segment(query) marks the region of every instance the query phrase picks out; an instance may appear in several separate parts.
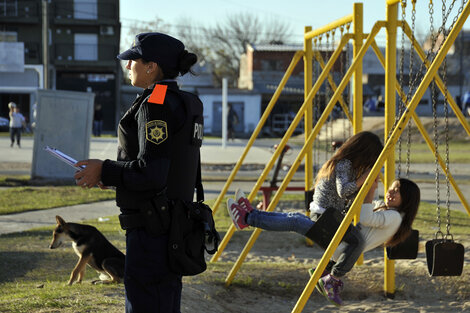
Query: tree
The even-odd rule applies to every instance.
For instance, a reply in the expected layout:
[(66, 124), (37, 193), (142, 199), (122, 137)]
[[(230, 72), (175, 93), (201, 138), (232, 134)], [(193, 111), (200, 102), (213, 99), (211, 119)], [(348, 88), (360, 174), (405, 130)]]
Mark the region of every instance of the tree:
[(176, 29), (177, 38), (181, 39), (184, 43), (187, 50), (194, 53), (198, 56), (198, 62), (202, 62), (206, 61), (206, 55), (208, 55), (208, 51), (209, 47), (207, 43), (207, 28), (203, 26), (199, 23), (193, 20), (189, 17), (181, 17), (174, 26)]
[(239, 13), (228, 15), (226, 21), (217, 23), (213, 28), (209, 28), (207, 32), (207, 41), (210, 45), (208, 51), (209, 55), (205, 56), (212, 65), (216, 82), (220, 83), (223, 77), (227, 77), (231, 85), (236, 86), (237, 79), (239, 74), (240, 56), (245, 52), (248, 44), (284, 43), (290, 34), (290, 25), (283, 22), (272, 20), (264, 22), (254, 15), (250, 13)]
[(230, 85), (236, 86), (239, 73), (240, 59), (241, 55), (246, 52), (247, 44), (267, 44), (269, 43), (280, 44), (284, 43), (291, 34), (291, 28), (290, 24), (274, 19), (262, 21), (256, 15), (249, 13), (239, 13), (228, 15), (224, 22), (219, 22), (215, 26), (205, 27), (193, 21), (189, 18), (181, 18), (177, 23), (172, 25), (165, 22), (160, 18), (156, 17), (154, 21), (144, 23), (140, 21), (136, 22), (129, 26), (128, 37), (121, 45), (122, 50), (127, 50), (135, 35), (144, 32), (161, 32), (173, 35), (185, 43), (186, 49), (191, 52), (196, 53), (200, 62), (205, 61), (210, 64), (213, 72), (215, 85), (220, 85), (223, 77), (228, 77)]

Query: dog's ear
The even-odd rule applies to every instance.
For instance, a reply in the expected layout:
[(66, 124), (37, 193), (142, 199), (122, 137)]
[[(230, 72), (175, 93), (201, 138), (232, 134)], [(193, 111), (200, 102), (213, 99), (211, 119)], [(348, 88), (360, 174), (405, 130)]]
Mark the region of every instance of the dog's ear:
[(64, 226), (66, 224), (65, 220), (61, 217), (57, 215), (56, 218), (57, 224), (61, 226)]

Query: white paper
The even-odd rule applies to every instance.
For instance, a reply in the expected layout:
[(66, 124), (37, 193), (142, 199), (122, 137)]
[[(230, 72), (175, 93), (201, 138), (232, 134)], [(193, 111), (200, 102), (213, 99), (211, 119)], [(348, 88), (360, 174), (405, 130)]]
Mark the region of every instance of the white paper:
[[(71, 166), (75, 169), (79, 171), (83, 170), (86, 166), (75, 166), (74, 164), (78, 163), (76, 162), (78, 161), (57, 149), (49, 146), (47, 146), (43, 149), (45, 150), (63, 162)], [(115, 187), (111, 186), (106, 186), (103, 188), (115, 190)]]
[(64, 153), (59, 150), (49, 146), (46, 146), (44, 149), (48, 152), (52, 154), (52, 155), (60, 160), (65, 163), (80, 171), (86, 167), (84, 166), (79, 167), (73, 165), (78, 161)]

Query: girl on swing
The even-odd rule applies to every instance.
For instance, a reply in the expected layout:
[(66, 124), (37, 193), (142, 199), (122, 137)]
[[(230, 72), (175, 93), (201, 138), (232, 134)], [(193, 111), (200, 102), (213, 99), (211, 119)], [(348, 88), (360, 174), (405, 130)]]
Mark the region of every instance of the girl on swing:
[[(293, 231), (305, 236), (326, 208), (335, 208), (341, 211), (345, 210), (349, 201), (354, 199), (358, 191), (364, 182), (383, 147), (378, 136), (369, 132), (360, 132), (347, 140), (337, 151), (330, 160), (325, 163), (317, 176), (314, 197), (310, 207), (310, 218), (301, 213), (266, 212), (254, 209), (249, 202), (239, 190), (236, 194), (237, 202), (230, 198), (227, 203), (227, 209), (237, 229), (241, 229), (250, 226), (276, 231)], [(372, 203), (378, 181), (376, 179), (365, 199), (361, 212), (360, 224), (349, 227), (317, 285), (318, 289), (334, 304), (342, 305), (340, 294), (343, 284), (340, 278), (351, 270), (361, 253), (374, 248), (384, 243), (392, 246), (406, 239), (411, 230), (411, 226), (416, 214), (420, 198), (419, 189), (415, 183), (405, 179), (401, 179), (394, 182), (385, 197), (385, 203)]]

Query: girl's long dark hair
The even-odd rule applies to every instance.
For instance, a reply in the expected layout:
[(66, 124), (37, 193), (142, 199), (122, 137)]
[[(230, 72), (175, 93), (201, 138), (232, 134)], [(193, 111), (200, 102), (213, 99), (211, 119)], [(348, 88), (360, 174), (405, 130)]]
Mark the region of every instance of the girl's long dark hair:
[(404, 214), (402, 221), (399, 228), (392, 238), (385, 243), (386, 246), (394, 246), (403, 241), (411, 234), (412, 225), (417, 213), (420, 201), (420, 190), (416, 183), (410, 180), (401, 177), (398, 181), (400, 185), (400, 193), (402, 204), (397, 208), (397, 211)]
[(329, 179), (334, 171), (337, 163), (341, 160), (346, 159), (350, 160), (357, 179), (367, 170), (373, 166), (381, 152), (383, 148), (383, 146), (378, 136), (371, 132), (363, 131), (349, 138), (322, 167), (317, 175), (316, 184), (322, 179), (325, 178)]

